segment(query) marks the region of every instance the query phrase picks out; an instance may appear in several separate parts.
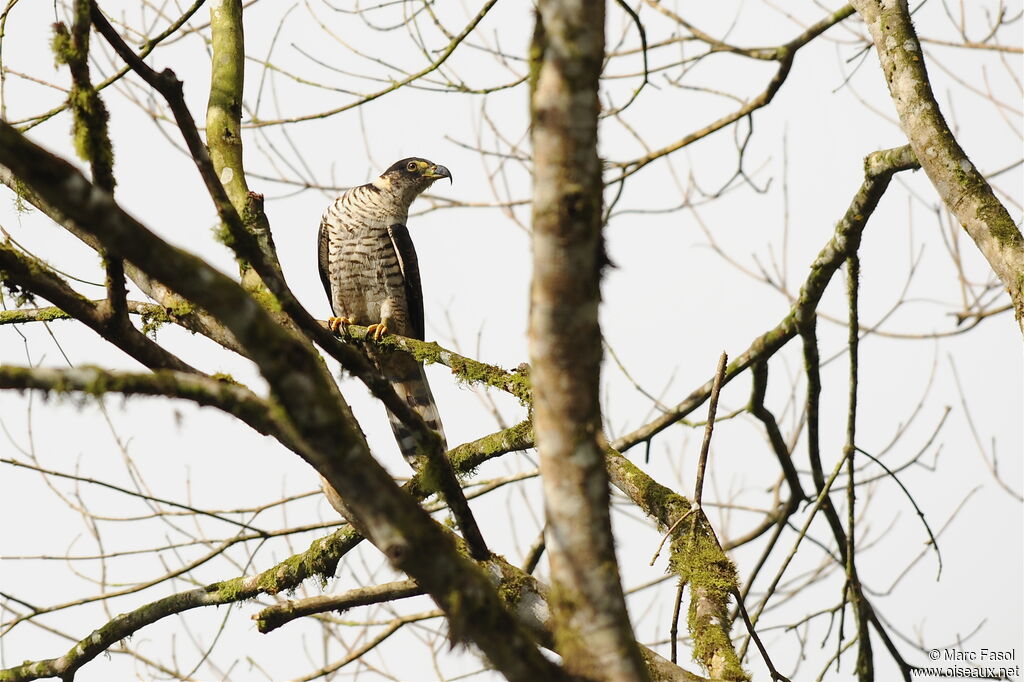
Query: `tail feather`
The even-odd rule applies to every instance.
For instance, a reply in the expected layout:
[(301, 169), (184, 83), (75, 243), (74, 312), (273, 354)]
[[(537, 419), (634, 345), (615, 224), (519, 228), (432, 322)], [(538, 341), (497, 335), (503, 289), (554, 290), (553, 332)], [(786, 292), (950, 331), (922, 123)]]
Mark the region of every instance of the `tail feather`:
[[(377, 364), (383, 375), (391, 384), (399, 397), (407, 403), (441, 439), (442, 452), (447, 451), (447, 442), (436, 404), (428, 383), (423, 366), (413, 357), (403, 352), (375, 355)], [(435, 471), (439, 475), (438, 490), (451, 510), (458, 524), (474, 558), (481, 560), (488, 558), (490, 553), (456, 476), (448, 461), (441, 455), (445, 466)], [(389, 420), (402, 454), (415, 470), (421, 471), (426, 454), (419, 451), (415, 435), (388, 409)]]
[[(442, 440), (443, 449), (447, 451), (447, 443), (441, 419), (423, 367), (418, 361), (404, 353), (394, 353), (376, 358), (382, 373), (392, 385), (398, 396), (406, 402), (424, 421), (428, 427), (438, 433)], [(397, 442), (404, 457), (411, 462), (415, 462), (420, 456), (415, 435), (388, 409), (388, 417)]]

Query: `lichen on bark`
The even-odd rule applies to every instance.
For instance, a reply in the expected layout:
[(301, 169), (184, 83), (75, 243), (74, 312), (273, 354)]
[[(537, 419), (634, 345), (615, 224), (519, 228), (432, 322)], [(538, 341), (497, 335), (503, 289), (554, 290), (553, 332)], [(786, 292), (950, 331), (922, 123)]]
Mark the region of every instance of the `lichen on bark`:
[(997, 198), (988, 182), (969, 159), (953, 134), (940, 109), (931, 87), (921, 44), (914, 29), (907, 0), (851, 0), (852, 4), (865, 22), (875, 46), (901, 125), (916, 156), (943, 202), (973, 240), (1007, 290), (1023, 335), (1024, 325), (1024, 238), (1003, 204)]

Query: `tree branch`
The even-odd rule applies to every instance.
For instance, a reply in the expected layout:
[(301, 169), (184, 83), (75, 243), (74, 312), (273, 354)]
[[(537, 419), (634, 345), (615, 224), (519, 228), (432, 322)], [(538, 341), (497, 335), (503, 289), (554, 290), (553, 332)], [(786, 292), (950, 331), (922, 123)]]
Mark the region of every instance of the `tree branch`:
[(322, 595), (276, 604), (265, 608), (253, 616), (259, 631), (266, 634), (298, 618), (330, 611), (342, 612), (355, 607), (387, 602), (420, 595), (425, 592), (412, 579), (353, 589), (342, 594)]
[[(277, 256), (268, 221), (260, 200), (250, 196), (245, 174), (241, 130), (241, 117), (243, 101), (245, 50), (241, 0), (228, 0), (211, 6), (211, 86), (206, 119), (207, 145), (214, 170), (235, 210), (242, 218), (245, 225), (258, 241), (261, 249), (268, 259), (277, 264)], [(266, 287), (247, 261), (240, 260), (243, 287), (252, 292), (265, 292)]]
[[(0, 325), (11, 324), (22, 324), (36, 322), (44, 322), (64, 320), (72, 320), (77, 319), (57, 306), (48, 306), (35, 308), (19, 308), (0, 311)], [(140, 315), (161, 315), (164, 311), (163, 307), (153, 303), (130, 300), (126, 300), (126, 308), (129, 313)], [(93, 305), (98, 307), (103, 304), (105, 300), (89, 300)]]
[(198, 371), (144, 335), (123, 315), (112, 306), (93, 302), (82, 296), (42, 262), (20, 252), (9, 242), (0, 242), (0, 268), (3, 272), (5, 279), (55, 304), (63, 311), (81, 322), (114, 345), (145, 366), (154, 369), (170, 369), (182, 372), (198, 373)]
[[(546, 545), (552, 580), (552, 604), (556, 649), (570, 672), (592, 680), (641, 680), (649, 678), (634, 637), (620, 580), (610, 522), (608, 476), (603, 461), (604, 440), (599, 401), (599, 379), (602, 348), (598, 314), (601, 270), (606, 262), (602, 232), (602, 180), (597, 148), (600, 73), (604, 56), (604, 4), (541, 0), (537, 6), (538, 37), (542, 35), (531, 70), (538, 70), (531, 93), (531, 136), (534, 150), (533, 249), (529, 342), (534, 398), (534, 421), (546, 510)], [(602, 568), (595, 571), (579, 571), (580, 564)]]
[[(798, 319), (814, 311), (829, 282), (848, 255), (857, 249), (862, 231), (888, 186), (893, 174), (900, 171), (917, 168), (918, 164), (909, 146), (870, 153), (864, 160), (865, 178), (843, 217), (837, 225), (833, 236), (810, 266), (810, 273), (802, 286), (798, 299), (786, 316), (777, 326), (761, 335), (743, 352), (736, 356), (727, 368), (723, 383), (726, 384), (756, 362), (766, 360), (796, 335)], [(710, 395), (713, 379), (709, 379), (705, 384), (695, 390), (682, 401), (649, 423), (614, 441), (611, 447), (623, 452), (639, 443), (648, 441), (660, 432), (684, 418), (700, 406)]]
[(269, 404), (247, 388), (238, 384), (211, 378), (199, 374), (163, 369), (146, 374), (106, 370), (94, 367), (82, 367), (62, 369), (1, 365), (0, 370), (0, 389), (35, 390), (60, 393), (79, 392), (99, 397), (107, 393), (120, 393), (125, 395), (164, 397), (188, 400), (202, 406), (214, 407), (237, 418), (260, 434), (273, 436), (291, 449), (301, 448), (298, 438), (289, 425), (279, 420)]
[(995, 196), (987, 180), (970, 161), (947, 124), (932, 91), (924, 60), (923, 50), (913, 27), (907, 0), (898, 0), (882, 3), (877, 0), (853, 0), (852, 4), (864, 20), (872, 37), (896, 109), (910, 145), (943, 202), (974, 241), (1009, 293), (1022, 334), (1024, 334), (1024, 238), (1004, 206)]

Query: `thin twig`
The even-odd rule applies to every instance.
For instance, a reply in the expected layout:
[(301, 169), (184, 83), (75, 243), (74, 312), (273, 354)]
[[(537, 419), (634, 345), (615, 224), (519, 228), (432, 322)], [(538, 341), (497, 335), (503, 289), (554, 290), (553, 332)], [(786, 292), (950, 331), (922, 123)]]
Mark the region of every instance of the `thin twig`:
[(728, 355), (724, 350), (719, 359), (711, 390), (707, 422), (705, 426), (705, 431), (699, 459), (693, 501), (694, 508), (701, 509), (701, 505), (705, 471), (718, 403), (719, 394), (723, 382), (728, 361)]
[(685, 580), (680, 580), (677, 589), (675, 597), (671, 626), (670, 627), (670, 659), (672, 663), (677, 663), (678, 624), (680, 615), (683, 592), (686, 584)]

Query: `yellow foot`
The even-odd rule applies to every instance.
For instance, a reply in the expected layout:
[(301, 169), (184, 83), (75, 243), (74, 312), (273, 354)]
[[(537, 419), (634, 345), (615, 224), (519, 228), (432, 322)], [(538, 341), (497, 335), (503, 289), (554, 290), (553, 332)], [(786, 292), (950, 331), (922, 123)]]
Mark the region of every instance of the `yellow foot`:
[(346, 326), (352, 324), (352, 321), (346, 317), (328, 317), (327, 323), (329, 328), (333, 333), (337, 334), (340, 328), (344, 325)]
[(374, 324), (372, 324), (367, 327), (367, 334), (368, 336), (372, 335), (374, 341), (379, 341), (389, 331), (385, 322)]

